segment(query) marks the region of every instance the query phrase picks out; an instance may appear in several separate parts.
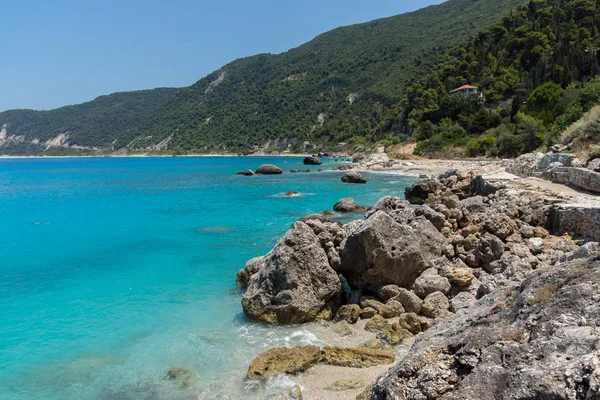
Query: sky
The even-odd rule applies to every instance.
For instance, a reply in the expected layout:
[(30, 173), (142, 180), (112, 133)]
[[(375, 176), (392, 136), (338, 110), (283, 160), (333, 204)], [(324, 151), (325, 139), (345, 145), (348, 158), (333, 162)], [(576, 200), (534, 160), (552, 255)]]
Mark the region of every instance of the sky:
[(36, 0), (0, 0), (0, 111), (17, 108), (48, 109), (89, 101), (98, 96), (115, 92), (164, 87), (181, 87), (190, 85), (209, 73), (238, 58), (261, 53), (280, 53), (305, 43), (319, 34), (337, 27), (399, 14), (442, 2), (442, 0), (217, 0)]

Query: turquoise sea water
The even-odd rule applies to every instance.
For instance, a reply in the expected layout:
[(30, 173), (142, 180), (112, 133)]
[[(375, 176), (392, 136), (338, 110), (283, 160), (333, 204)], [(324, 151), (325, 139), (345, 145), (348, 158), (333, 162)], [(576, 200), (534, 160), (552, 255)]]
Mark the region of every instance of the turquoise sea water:
[[(304, 168), (301, 158), (181, 157), (163, 158), (0, 159), (0, 399), (196, 399), (265, 397), (264, 392), (244, 386), (244, 375), (249, 362), (258, 352), (275, 345), (302, 343), (315, 339), (301, 327), (271, 328), (248, 323), (241, 310), (240, 294), (235, 288), (235, 274), (248, 259), (266, 253), (297, 217), (331, 208), (339, 198), (353, 196), (359, 203), (372, 204), (385, 194), (401, 195), (414, 178), (370, 173), (366, 185), (343, 185), (340, 172), (323, 172), (247, 177), (233, 175), (237, 171), (271, 162), (287, 170)], [(197, 377), (192, 389), (183, 390), (164, 379), (170, 365), (193, 369)], [(282, 192), (300, 191), (301, 197), (283, 198)]]

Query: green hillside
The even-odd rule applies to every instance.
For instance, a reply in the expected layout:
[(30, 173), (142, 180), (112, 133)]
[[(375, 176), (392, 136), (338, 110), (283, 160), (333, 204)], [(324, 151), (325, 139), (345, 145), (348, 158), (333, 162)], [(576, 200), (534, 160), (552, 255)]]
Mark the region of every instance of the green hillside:
[[(381, 121), (390, 119), (390, 107), (403, 99), (405, 88), (416, 78), (430, 69), (453, 47), (466, 40), (481, 29), (498, 21), (513, 8), (525, 4), (525, 0), (450, 0), (440, 5), (428, 7), (415, 12), (332, 30), (299, 47), (278, 55), (264, 54), (234, 61), (173, 96), (175, 90), (167, 89), (137, 93), (139, 97), (131, 97), (133, 93), (118, 93), (87, 103), (44, 112), (17, 110), (0, 113), (0, 128), (7, 123), (6, 136), (24, 137), (24, 141), (0, 144), (0, 152), (39, 151), (40, 146), (30, 142), (37, 139), (43, 142), (65, 132), (69, 133), (68, 144), (114, 151), (144, 152), (151, 151), (173, 152), (246, 151), (254, 146), (277, 140), (279, 145), (291, 144), (293, 149), (299, 149), (303, 141), (322, 142), (329, 146), (342, 141), (356, 144), (369, 143), (382, 138)], [(92, 150), (71, 147), (71, 151), (88, 152)]]
[[(382, 132), (392, 132), (396, 135), (412, 135), (419, 143), (415, 152), (422, 154), (430, 154), (447, 151), (452, 148), (466, 148), (466, 156), (514, 156), (557, 141), (562, 131), (600, 101), (600, 82), (593, 80), (600, 71), (600, 0), (532, 0), (528, 5), (506, 15), (500, 22), (482, 30), (464, 45), (452, 49), (444, 60), (408, 88), (403, 99), (380, 127)], [(485, 105), (479, 104), (474, 96), (466, 100), (459, 94), (450, 95), (450, 90), (465, 84), (477, 85), (487, 98)]]
[[(374, 141), (377, 124), (389, 113), (389, 107), (401, 99), (405, 88), (418, 74), (426, 71), (450, 48), (465, 40), (480, 29), (497, 21), (511, 9), (525, 2), (520, 0), (451, 0), (438, 6), (432, 6), (415, 12), (334, 30), (319, 36), (306, 44), (279, 55), (264, 54), (235, 61), (210, 75), (185, 90), (141, 125), (132, 147), (144, 148), (170, 137), (169, 150), (185, 152), (217, 150), (224, 151), (239, 151), (277, 139), (288, 139), (297, 146), (305, 140), (335, 143), (343, 141)], [(124, 145), (134, 139), (133, 133), (120, 143)]]
[[(0, 154), (26, 155), (43, 153), (56, 155), (67, 154), (90, 153), (92, 148), (112, 150), (111, 143), (124, 133), (134, 128), (150, 114), (175, 96), (179, 89), (161, 88), (157, 89), (118, 93), (99, 97), (92, 101), (48, 111), (20, 110), (12, 110), (0, 113)], [(54, 139), (57, 145), (48, 149), (47, 141)], [(58, 145), (61, 141), (59, 135), (65, 135), (64, 144)]]

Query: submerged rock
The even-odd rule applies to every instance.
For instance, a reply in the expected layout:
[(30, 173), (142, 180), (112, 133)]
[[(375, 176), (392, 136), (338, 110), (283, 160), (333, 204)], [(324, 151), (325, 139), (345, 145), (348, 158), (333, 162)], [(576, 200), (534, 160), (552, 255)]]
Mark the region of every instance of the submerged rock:
[(173, 381), (175, 385), (179, 388), (183, 389), (187, 389), (193, 386), (195, 382), (196, 378), (194, 372), (189, 369), (180, 367), (171, 367), (167, 372), (166, 376), (169, 380)]
[(272, 175), (277, 174), (281, 174), (283, 173), (282, 169), (274, 165), (270, 164), (263, 164), (265, 165), (261, 165), (257, 170), (256, 168), (255, 174)]
[(321, 245), (319, 238), (306, 223), (298, 221), (291, 228), (267, 255), (251, 261), (251, 268), (245, 267), (246, 272), (238, 274), (238, 280), (243, 281), (249, 274), (248, 269), (256, 271), (249, 280), (248, 288), (242, 299), (243, 310), (250, 320), (277, 324), (302, 323), (322, 319), (331, 319), (339, 306), (344, 295), (341, 281), (337, 274), (330, 266), (327, 255)]
[(385, 364), (393, 363), (395, 359), (395, 355), (393, 351), (389, 351), (373, 349), (363, 348), (326, 347), (322, 351), (322, 360), (325, 364), (344, 367), (359, 368), (365, 368)]
[(367, 182), (363, 175), (358, 172), (354, 171), (351, 171), (347, 173), (340, 179), (345, 183), (359, 184), (363, 184)]

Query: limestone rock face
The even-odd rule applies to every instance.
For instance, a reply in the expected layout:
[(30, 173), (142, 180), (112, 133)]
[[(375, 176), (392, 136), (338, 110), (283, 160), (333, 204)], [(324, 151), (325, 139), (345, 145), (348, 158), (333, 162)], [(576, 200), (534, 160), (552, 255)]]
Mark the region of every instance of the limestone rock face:
[[(415, 280), (421, 272), (428, 268), (428, 262), (433, 258), (441, 254), (441, 246), (436, 248), (436, 243), (432, 243), (430, 235), (441, 235), (427, 219), (419, 223), (419, 227), (398, 224), (385, 212), (379, 211), (369, 218), (340, 245), (341, 266), (340, 271), (351, 285), (358, 286), (394, 284), (401, 287), (411, 287)], [(426, 235), (428, 240), (423, 240)], [(431, 229), (422, 229), (427, 227)]]
[(346, 198), (339, 200), (333, 207), (334, 211), (341, 212), (358, 212), (365, 211), (365, 207), (362, 206), (355, 202), (354, 199), (350, 198)]
[(330, 319), (340, 304), (343, 296), (342, 284), (336, 272), (331, 268), (326, 254), (320, 243), (319, 238), (307, 224), (298, 221), (291, 228), (268, 254), (263, 257), (251, 261), (251, 268), (258, 271), (250, 277), (247, 290), (242, 299), (243, 310), (251, 320), (279, 324), (310, 322), (319, 319)]
[(342, 182), (346, 183), (357, 184), (363, 184), (367, 182), (363, 175), (358, 172), (354, 171), (351, 171), (347, 173), (341, 178)]
[(309, 157), (304, 158), (303, 163), (306, 165), (321, 165), (322, 163), (318, 157), (311, 156)]
[(597, 399), (600, 395), (598, 377), (600, 373), (600, 354), (597, 328), (600, 324), (600, 307), (596, 304), (600, 294), (600, 263), (591, 260), (579, 261), (537, 270), (512, 293), (502, 289), (487, 295), (471, 306), (446, 319), (419, 336), (409, 354), (378, 380), (368, 394), (368, 399), (472, 399), (489, 400), (505, 398), (526, 399)]
[(255, 174), (272, 175), (281, 174), (283, 173), (282, 169), (274, 165), (270, 164), (265, 164), (260, 166), (260, 167), (256, 169)]

